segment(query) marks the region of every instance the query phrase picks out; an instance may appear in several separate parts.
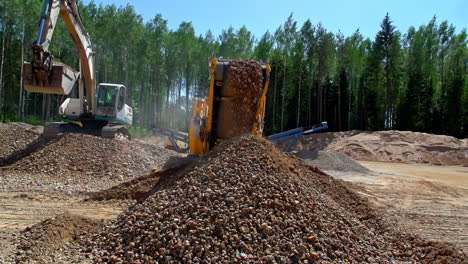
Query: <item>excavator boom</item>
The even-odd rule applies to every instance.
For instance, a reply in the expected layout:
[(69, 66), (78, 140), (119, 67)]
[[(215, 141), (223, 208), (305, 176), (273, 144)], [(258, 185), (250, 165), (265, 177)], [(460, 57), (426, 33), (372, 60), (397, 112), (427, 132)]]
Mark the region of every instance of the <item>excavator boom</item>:
[[(90, 134), (103, 137), (112, 138), (119, 134), (129, 138), (127, 126), (131, 126), (133, 121), (133, 110), (127, 103), (127, 88), (121, 84), (102, 83), (97, 85), (95, 74), (95, 56), (90, 37), (84, 26), (80, 16), (76, 0), (43, 0), (41, 15), (37, 40), (32, 44), (33, 58), (32, 63), (24, 63), (24, 71), (23, 78), (26, 91), (31, 92), (51, 94), (69, 95), (76, 82), (78, 81), (78, 98), (67, 97), (61, 104), (59, 108), (59, 115), (73, 122), (57, 122), (47, 123), (44, 129), (44, 135), (50, 137), (64, 133), (77, 133)], [(55, 60), (49, 49), (59, 15), (61, 17), (75, 44), (80, 60), (80, 71), (75, 70), (68, 66)]]
[[(42, 5), (41, 18), (39, 24), (38, 36), (32, 47), (34, 56), (33, 63), (24, 63), (24, 75), (23, 77), (26, 91), (31, 92), (68, 95), (81, 74), (83, 75), (86, 98), (88, 103), (89, 111), (94, 112), (96, 103), (95, 98), (96, 89), (94, 53), (89, 35), (82, 22), (79, 13), (76, 1), (64, 0), (44, 0)], [(59, 15), (62, 18), (77, 48), (82, 67), (80, 73), (65, 64), (54, 61), (54, 56), (50, 53), (49, 48)]]

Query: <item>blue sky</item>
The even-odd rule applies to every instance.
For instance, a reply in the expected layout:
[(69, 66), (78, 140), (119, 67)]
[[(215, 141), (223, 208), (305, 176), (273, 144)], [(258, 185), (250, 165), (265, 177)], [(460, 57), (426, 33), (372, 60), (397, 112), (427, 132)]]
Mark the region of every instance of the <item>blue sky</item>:
[[(119, 6), (129, 3), (135, 7), (137, 13), (141, 14), (146, 22), (159, 13), (167, 20), (170, 28), (175, 30), (183, 20), (192, 22), (197, 34), (204, 34), (209, 28), (217, 37), (222, 30), (232, 26), (236, 29), (244, 25), (258, 38), (266, 31), (274, 32), (279, 25), (283, 24), (291, 12), (300, 25), (309, 18), (315, 26), (319, 21), (330, 31), (335, 33), (339, 30), (347, 36), (352, 34), (358, 27), (364, 36), (373, 38), (379, 29), (380, 22), (388, 11), (398, 30), (405, 33), (410, 26), (419, 26), (427, 23), (435, 14), (439, 23), (444, 20), (455, 25), (458, 33), (463, 28), (468, 27), (468, 0), (316, 0), (197, 0), (174, 0), (170, 1), (164, 0), (142, 0), (138, 1), (118, 0), (103, 1), (99, 0), (94, 0), (95, 3), (112, 4)], [(83, 0), (87, 4), (91, 0)]]

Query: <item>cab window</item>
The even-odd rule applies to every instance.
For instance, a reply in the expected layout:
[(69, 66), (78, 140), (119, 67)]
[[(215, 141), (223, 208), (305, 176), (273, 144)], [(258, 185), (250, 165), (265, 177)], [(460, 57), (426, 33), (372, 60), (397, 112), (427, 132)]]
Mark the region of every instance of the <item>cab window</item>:
[(115, 105), (117, 94), (117, 89), (116, 91), (115, 87), (107, 87), (101, 86), (98, 93), (98, 106), (105, 106), (114, 107)]
[(119, 111), (123, 108), (125, 101), (125, 88), (123, 87), (121, 87), (119, 91), (119, 95), (117, 108)]

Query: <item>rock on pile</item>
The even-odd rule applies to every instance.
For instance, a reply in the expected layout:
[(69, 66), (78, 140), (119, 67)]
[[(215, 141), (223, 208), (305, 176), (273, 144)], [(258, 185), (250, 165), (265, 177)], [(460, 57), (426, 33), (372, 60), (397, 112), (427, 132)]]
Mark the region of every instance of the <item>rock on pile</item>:
[(84, 234), (97, 231), (102, 222), (71, 214), (67, 212), (50, 219), (45, 220), (26, 229), (20, 235), (17, 255), (16, 259), (18, 263), (23, 263), (24, 261), (31, 260), (39, 261), (39, 263), (49, 262), (53, 260), (52, 256), (55, 250), (59, 249), (64, 244), (71, 241)]
[(258, 108), (258, 103), (263, 91), (263, 80), (262, 67), (258, 62), (249, 60), (234, 60), (230, 62), (229, 73), (230, 78), (229, 81), (229, 86), (233, 88), (235, 92), (234, 105), (235, 116), (236, 120), (235, 121), (236, 125), (231, 128), (237, 131), (236, 136), (245, 133), (249, 133), (252, 129)]
[(88, 135), (78, 134), (66, 134), (66, 135), (50, 143), (40, 150), (25, 157), (13, 164), (1, 169), (8, 170), (21, 171), (31, 173), (44, 173), (56, 176), (68, 175), (71, 173), (78, 174), (82, 177), (94, 176), (99, 177), (105, 176), (123, 179), (132, 178), (150, 170), (160, 168), (167, 160), (171, 156), (176, 155), (175, 152), (168, 150), (158, 146), (149, 145), (134, 141), (129, 141), (111, 140)]
[(15, 152), (20, 150), (24, 148), (29, 144), (39, 137), (42, 133), (43, 127), (41, 126), (33, 126), (28, 124), (22, 123), (8, 123), (4, 124), (0, 124), (0, 160)]
[(461, 263), (466, 256), (447, 245), (424, 241), (414, 236), (401, 233), (394, 227), (385, 223), (366, 201), (346, 187), (343, 182), (334, 179), (292, 155), (279, 152), (270, 142), (250, 135), (236, 138), (221, 144), (191, 170), (183, 175), (161, 178), (148, 198), (130, 208), (115, 221), (82, 243), (82, 253), (94, 258), (94, 262), (157, 263), (311, 263), (392, 263), (400, 260), (415, 263), (433, 263), (443, 258), (450, 263)]
[(363, 166), (348, 156), (342, 153), (334, 151), (332, 151), (303, 150), (293, 154), (303, 159), (308, 163), (319, 168), (320, 169), (326, 171), (333, 171), (356, 172), (365, 174), (370, 172), (367, 168)]

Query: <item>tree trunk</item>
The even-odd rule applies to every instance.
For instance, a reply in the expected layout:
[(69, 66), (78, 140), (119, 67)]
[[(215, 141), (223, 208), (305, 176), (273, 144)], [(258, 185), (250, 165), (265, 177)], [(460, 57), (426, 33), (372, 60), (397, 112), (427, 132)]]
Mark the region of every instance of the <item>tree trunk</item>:
[(353, 70), (351, 70), (350, 79), (350, 83), (348, 91), (348, 119), (347, 121), (348, 125), (347, 130), (351, 130), (351, 104), (353, 88), (354, 81)]
[(301, 80), (302, 76), (300, 72), (299, 79), (300, 77), (299, 84), (298, 93), (297, 110), (297, 118), (296, 127), (299, 127), (300, 123), (300, 110), (301, 90), (302, 78)]
[(311, 96), (312, 92), (311, 91), (313, 86), (312, 85), (312, 78), (308, 77), (310, 78), (310, 81), (308, 87), (308, 92), (307, 112), (307, 126), (311, 126), (311, 121), (312, 111), (311, 107), (312, 105), (311, 100)]
[(283, 131), (284, 127), (284, 114), (286, 91), (287, 88), (286, 83), (286, 68), (287, 56), (286, 56), (284, 61), (283, 78), (283, 84), (282, 95), (281, 112), (281, 123), (280, 130)]
[(167, 86), (166, 99), (166, 103), (165, 107), (166, 111), (166, 120), (165, 120), (167, 124), (170, 124), (170, 113), (171, 111), (169, 103), (170, 97), (171, 86), (171, 82), (168, 78), (167, 81)]
[(186, 78), (185, 76), (186, 82), (186, 89), (185, 94), (186, 92), (185, 105), (186, 109), (185, 110), (185, 128), (183, 129), (187, 129), (190, 125), (189, 103), (190, 90), (190, 86), (191, 80), (190, 73), (189, 64), (187, 64), (186, 73)]
[[(276, 120), (275, 115), (276, 117), (276, 98), (277, 82), (277, 70), (275, 70), (275, 77), (274, 82), (275, 82), (274, 86), (273, 101), (273, 115), (272, 122), (274, 127), (276, 128)], [(276, 129), (275, 128), (275, 133), (276, 131)]]
[(42, 103), (41, 118), (43, 121), (47, 121), (46, 118), (46, 106), (47, 98), (47, 94), (42, 94)]
[[(2, 105), (3, 99), (2, 95), (3, 85), (3, 80), (4, 64), (5, 58), (4, 53), (5, 55), (6, 36), (6, 22), (5, 22), (7, 14), (7, 9), (5, 4), (4, 16), (3, 19), (3, 23), (2, 28), (3, 28), (2, 47), (2, 53), (1, 57), (2, 57), (0, 64), (0, 111), (2, 111)], [(6, 113), (2, 113), (3, 115)]]
[(24, 112), (23, 93), (23, 77), (22, 79), (23, 73), (23, 65), (22, 65), (24, 61), (24, 46), (23, 48), (24, 43), (25, 27), (24, 18), (23, 16), (22, 27), (21, 47), (21, 68), (20, 81), (19, 79), (20, 85), (20, 90), (18, 106), (18, 118), (21, 120), (23, 120), (24, 116)]
[(339, 84), (338, 86), (338, 106), (337, 104), (338, 112), (338, 130), (341, 131), (341, 88)]

